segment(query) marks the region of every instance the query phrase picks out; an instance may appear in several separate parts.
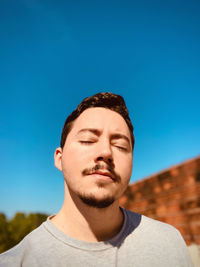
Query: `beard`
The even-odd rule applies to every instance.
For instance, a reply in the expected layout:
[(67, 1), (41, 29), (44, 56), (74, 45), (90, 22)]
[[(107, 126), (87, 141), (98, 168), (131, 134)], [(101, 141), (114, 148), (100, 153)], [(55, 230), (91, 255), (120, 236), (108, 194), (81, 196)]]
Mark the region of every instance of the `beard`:
[(115, 198), (113, 197), (107, 197), (101, 200), (96, 199), (95, 196), (87, 196), (79, 194), (78, 196), (82, 201), (85, 204), (90, 207), (97, 208), (97, 209), (101, 209), (106, 208), (113, 204), (113, 203), (115, 200)]
[[(74, 190), (73, 185), (72, 187), (70, 182), (69, 184), (67, 177), (66, 179), (67, 175), (68, 177), (67, 172), (64, 176), (64, 180), (71, 196), (74, 200), (75, 202), (75, 196), (77, 197), (85, 204), (89, 207), (91, 207), (99, 209), (103, 209), (108, 207), (112, 205), (116, 199), (114, 194), (108, 194), (104, 194), (104, 196), (100, 197), (100, 199), (94, 194), (96, 193), (88, 192), (86, 194), (85, 190), (79, 188), (79, 189)], [(112, 175), (113, 183), (120, 183), (121, 181), (121, 176), (116, 173), (111, 166), (103, 166), (99, 164), (98, 164), (91, 168), (87, 168), (82, 171), (82, 175), (83, 177), (88, 175), (95, 171), (100, 170), (105, 170), (109, 171)], [(95, 184), (100, 190), (104, 188), (106, 186), (104, 182), (99, 181)]]
[[(78, 196), (82, 201), (82, 202), (90, 207), (92, 207), (100, 209), (106, 208), (113, 204), (114, 200), (115, 202), (115, 197), (113, 196), (106, 196), (102, 199), (100, 199), (100, 200), (95, 197), (95, 195), (91, 194), (92, 195), (88, 195), (80, 194), (79, 192)], [(95, 171), (100, 170), (107, 170), (112, 174), (114, 183), (118, 183), (121, 181), (121, 177), (115, 172), (111, 166), (104, 167), (99, 164), (98, 164), (91, 168), (87, 168), (82, 171), (82, 175), (84, 176), (90, 174)], [(102, 184), (99, 182), (98, 186), (99, 188), (104, 187), (104, 184)]]

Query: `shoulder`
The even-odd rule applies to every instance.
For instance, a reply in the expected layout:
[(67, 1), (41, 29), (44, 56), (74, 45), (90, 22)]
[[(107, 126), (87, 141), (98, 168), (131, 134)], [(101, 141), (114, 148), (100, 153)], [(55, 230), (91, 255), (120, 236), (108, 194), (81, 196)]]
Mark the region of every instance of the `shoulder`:
[(171, 234), (176, 236), (181, 237), (181, 236), (178, 230), (174, 227), (173, 226), (163, 222), (156, 220), (140, 214), (133, 212), (129, 210), (125, 210), (125, 212), (128, 218), (128, 224), (133, 227), (140, 232), (143, 232), (151, 234), (155, 232), (160, 236), (161, 235), (165, 235), (171, 233)]
[(26, 236), (22, 241), (12, 248), (5, 252), (1, 254), (0, 255), (0, 267), (2, 266), (3, 267), (10, 266), (8, 267), (16, 266), (20, 266), (23, 264), (22, 263), (29, 253), (30, 254), (34, 252), (35, 248), (39, 248), (38, 243), (39, 245), (43, 236), (44, 238), (45, 232), (43, 224), (41, 225)]
[(178, 261), (184, 265), (175, 265), (178, 266), (190, 266), (191, 261), (187, 247), (179, 231), (174, 227), (166, 223), (155, 220), (128, 210), (125, 211), (127, 218), (127, 227), (129, 230), (125, 243), (129, 246), (134, 246), (140, 251), (147, 255), (156, 255), (158, 259), (162, 260), (165, 259), (174, 266), (173, 263)]
[(122, 257), (122, 261), (124, 261), (128, 258), (129, 259), (135, 259), (130, 263), (135, 266), (161, 266), (165, 267), (172, 266), (190, 267), (193, 266), (190, 258), (188, 250), (184, 241), (181, 235), (177, 229), (170, 225), (150, 218), (140, 214), (124, 209), (125, 218), (124, 237), (121, 247)]

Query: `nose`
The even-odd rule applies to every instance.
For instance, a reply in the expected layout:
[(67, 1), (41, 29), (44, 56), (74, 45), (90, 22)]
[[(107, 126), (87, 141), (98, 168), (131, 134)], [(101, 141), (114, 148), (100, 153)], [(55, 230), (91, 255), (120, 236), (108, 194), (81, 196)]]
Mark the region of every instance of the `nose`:
[(110, 166), (114, 167), (113, 166), (113, 155), (111, 145), (109, 141), (105, 140), (101, 142), (100, 142), (98, 146), (98, 148), (96, 154), (95, 162), (98, 163), (99, 161), (103, 161), (104, 162)]

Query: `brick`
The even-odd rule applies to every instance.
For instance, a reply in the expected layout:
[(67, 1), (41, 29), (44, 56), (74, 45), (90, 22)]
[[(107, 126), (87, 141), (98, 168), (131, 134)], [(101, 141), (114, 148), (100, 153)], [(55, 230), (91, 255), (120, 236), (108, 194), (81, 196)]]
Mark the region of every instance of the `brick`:
[(156, 174), (130, 185), (120, 200), (120, 205), (134, 211), (170, 224), (177, 228), (181, 233), (187, 244), (188, 245), (192, 243), (200, 244), (200, 155), (199, 157), (186, 161), (179, 165), (175, 166)]

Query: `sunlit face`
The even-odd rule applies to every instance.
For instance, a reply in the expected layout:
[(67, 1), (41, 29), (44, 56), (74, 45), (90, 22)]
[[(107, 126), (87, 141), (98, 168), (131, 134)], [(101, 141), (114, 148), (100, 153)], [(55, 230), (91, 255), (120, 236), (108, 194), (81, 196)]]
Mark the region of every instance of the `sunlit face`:
[(74, 121), (72, 128), (67, 137), (63, 150), (57, 150), (57, 159), (60, 152), (60, 159), (55, 161), (55, 165), (63, 172), (64, 178), (68, 189), (71, 194), (73, 194), (86, 202), (92, 200), (98, 203), (112, 202), (118, 199), (122, 195), (128, 184), (131, 176), (132, 168), (132, 154), (131, 137), (128, 126), (121, 115), (111, 110), (104, 108), (95, 107), (87, 109)]

